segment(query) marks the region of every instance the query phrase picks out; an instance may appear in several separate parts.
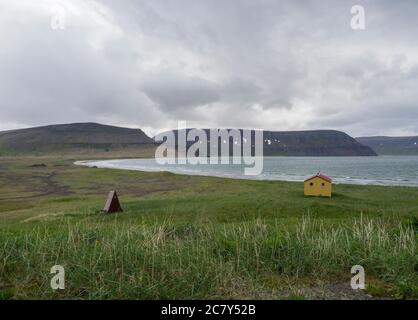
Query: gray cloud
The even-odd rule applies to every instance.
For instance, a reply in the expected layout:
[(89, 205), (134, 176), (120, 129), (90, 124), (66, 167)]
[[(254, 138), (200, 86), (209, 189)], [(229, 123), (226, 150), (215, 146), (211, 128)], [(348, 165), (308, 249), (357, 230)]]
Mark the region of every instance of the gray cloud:
[[(0, 129), (78, 121), (92, 121), (145, 128), (150, 133), (176, 126), (177, 120), (188, 120), (194, 126), (249, 127), (279, 130), (327, 128), (344, 130), (353, 135), (390, 134), (418, 134), (418, 90), (418, 45), (416, 38), (418, 7), (414, 0), (406, 0), (399, 3), (388, 0), (362, 0), (366, 13), (366, 31), (353, 31), (350, 27), (352, 1), (312, 0), (297, 1), (253, 0), (224, 1), (162, 0), (121, 1), (97, 0), (52, 1), (0, 0)], [(66, 26), (64, 30), (50, 29), (51, 9), (58, 5), (65, 9)]]
[(203, 79), (194, 77), (185, 77), (181, 74), (169, 74), (162, 72), (157, 74), (149, 76), (142, 88), (143, 92), (161, 108), (164, 112), (173, 112), (177, 109), (187, 109), (216, 102), (219, 101), (219, 89), (216, 84), (215, 84)]

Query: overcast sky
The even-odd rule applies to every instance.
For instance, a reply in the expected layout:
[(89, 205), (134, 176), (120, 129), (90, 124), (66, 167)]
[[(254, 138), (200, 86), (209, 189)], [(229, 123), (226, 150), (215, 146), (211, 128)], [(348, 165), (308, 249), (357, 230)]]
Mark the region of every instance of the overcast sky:
[[(373, 135), (418, 135), (418, 0), (375, 0), (371, 1), (325, 0), (232, 0), (125, 0), (72, 0), (63, 1), (41, 0), (0, 0), (0, 130), (48, 124), (92, 121), (102, 123), (141, 128), (150, 134), (175, 127), (178, 120), (187, 120), (192, 127), (225, 127), (279, 130), (332, 129), (342, 130), (354, 136)], [(366, 30), (353, 30), (350, 25), (352, 5), (364, 5), (366, 16)], [(58, 28), (64, 20), (64, 29)]]

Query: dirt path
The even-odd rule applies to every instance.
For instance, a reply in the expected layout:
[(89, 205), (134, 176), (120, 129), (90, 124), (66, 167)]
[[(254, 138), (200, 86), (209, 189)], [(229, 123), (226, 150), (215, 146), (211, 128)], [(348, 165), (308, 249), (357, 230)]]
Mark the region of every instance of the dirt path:
[[(68, 186), (62, 185), (52, 179), (58, 174), (54, 171), (45, 176), (31, 176), (39, 179), (39, 185), (32, 189), (36, 189), (41, 188), (46, 191), (37, 194), (25, 196), (12, 197), (0, 198), (0, 201), (15, 200), (19, 200), (30, 199), (47, 196), (52, 195), (61, 195), (59, 196), (70, 195), (74, 192), (70, 192)], [(23, 180), (20, 178), (14, 177), (13, 182), (15, 184), (17, 180)]]

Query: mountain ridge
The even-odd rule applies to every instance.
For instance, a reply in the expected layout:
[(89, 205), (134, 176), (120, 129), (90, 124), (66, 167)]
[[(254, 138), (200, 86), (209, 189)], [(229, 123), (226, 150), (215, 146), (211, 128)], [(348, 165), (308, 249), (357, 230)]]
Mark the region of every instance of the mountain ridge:
[[(376, 154), (371, 148), (364, 146), (344, 132), (336, 130), (308, 130), (304, 131), (263, 131), (264, 153), (265, 156), (376, 156)], [(234, 142), (230, 138), (230, 154)], [(178, 134), (178, 130), (173, 130), (176, 138)], [(189, 128), (185, 129), (187, 134), (193, 128)], [(207, 151), (210, 155), (210, 149), (209, 142)], [(187, 142), (188, 147), (195, 142)], [(205, 131), (208, 137), (208, 129), (201, 129)], [(252, 139), (254, 142), (254, 134), (252, 134)], [(242, 133), (242, 129), (236, 129)], [(222, 143), (219, 139), (218, 143)], [(222, 129), (225, 130), (232, 130), (230, 129)], [(252, 130), (253, 132), (258, 130)]]
[(154, 145), (154, 141), (149, 137), (140, 129), (134, 129), (100, 124), (91, 122), (85, 123), (77, 123), (50, 125), (30, 128), (11, 130), (0, 132), (0, 153), (13, 154), (23, 154), (42, 153), (57, 152), (70, 153), (88, 149), (92, 151), (102, 151), (106, 152), (123, 148), (142, 147)]
[[(141, 154), (141, 150), (146, 149), (151, 151), (147, 154), (152, 154), (152, 150), (156, 148), (158, 144), (140, 129), (126, 128), (101, 124), (92, 122), (81, 123), (60, 124), (4, 131), (0, 132), (0, 155), (25, 155), (57, 153), (62, 154), (82, 153), (115, 155), (116, 156), (136, 156)], [(264, 131), (264, 155), (269, 156), (374, 156), (377, 154), (370, 148), (363, 145), (345, 133), (337, 130), (308, 130), (304, 131)]]
[(356, 140), (362, 144), (368, 146), (374, 150), (377, 154), (382, 155), (418, 155), (418, 136), (391, 137), (389, 136), (372, 136), (368, 137), (357, 137)]

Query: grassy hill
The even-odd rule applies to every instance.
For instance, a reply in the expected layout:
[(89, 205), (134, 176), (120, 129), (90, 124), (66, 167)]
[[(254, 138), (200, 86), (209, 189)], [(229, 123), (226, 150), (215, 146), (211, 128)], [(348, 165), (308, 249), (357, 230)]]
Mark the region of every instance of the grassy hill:
[(54, 125), (32, 128), (0, 132), (0, 155), (40, 154), (51, 153), (95, 153), (118, 152), (124, 150), (132, 150), (154, 147), (154, 143), (152, 139), (145, 134), (142, 130), (117, 127), (92, 123), (76, 123), (70, 124)]
[(418, 136), (404, 137), (394, 137), (379, 136), (375, 137), (360, 137), (355, 139), (362, 144), (370, 147), (375, 150), (377, 154), (382, 155), (418, 155)]

